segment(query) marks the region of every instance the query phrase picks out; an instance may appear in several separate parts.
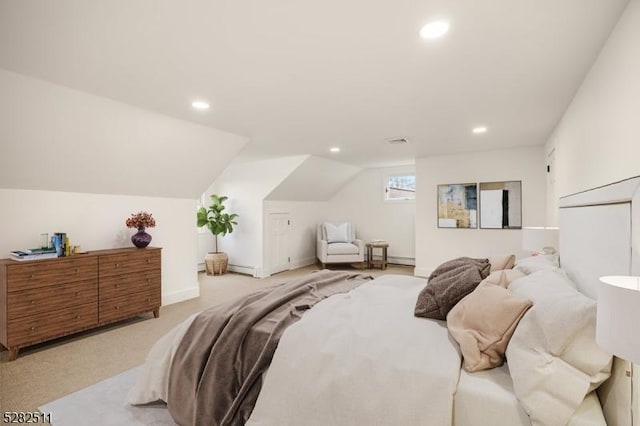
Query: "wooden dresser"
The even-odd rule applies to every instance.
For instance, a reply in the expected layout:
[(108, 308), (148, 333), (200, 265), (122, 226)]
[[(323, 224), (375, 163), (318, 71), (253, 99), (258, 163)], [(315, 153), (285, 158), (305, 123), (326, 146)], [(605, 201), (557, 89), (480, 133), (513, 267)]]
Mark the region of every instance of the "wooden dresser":
[(103, 250), (62, 258), (22, 262), (9, 259), (0, 259), (0, 343), (9, 350), (9, 361), (16, 359), (20, 348), (138, 315), (147, 312), (153, 312), (154, 317), (158, 318), (161, 301), (161, 248), (148, 247), (144, 249), (134, 248)]

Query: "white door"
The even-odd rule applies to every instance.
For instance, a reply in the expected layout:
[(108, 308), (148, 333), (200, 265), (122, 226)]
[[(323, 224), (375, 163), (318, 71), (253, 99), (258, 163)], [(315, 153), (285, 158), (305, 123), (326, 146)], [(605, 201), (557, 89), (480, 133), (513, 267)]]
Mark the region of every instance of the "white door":
[(289, 238), (291, 223), (289, 213), (269, 213), (269, 271), (271, 275), (280, 272), (285, 271), (290, 269), (290, 247)]
[(546, 226), (557, 226), (558, 222), (558, 208), (557, 189), (556, 176), (557, 176), (555, 168), (556, 166), (555, 161), (556, 153), (554, 148), (549, 154), (547, 158), (547, 217)]

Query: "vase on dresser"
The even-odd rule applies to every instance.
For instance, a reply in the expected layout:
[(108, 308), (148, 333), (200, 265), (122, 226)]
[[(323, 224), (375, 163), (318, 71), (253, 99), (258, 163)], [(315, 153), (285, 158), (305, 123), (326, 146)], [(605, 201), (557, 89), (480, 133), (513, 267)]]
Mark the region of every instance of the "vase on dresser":
[(145, 227), (139, 227), (138, 232), (131, 236), (131, 240), (134, 245), (138, 248), (144, 248), (148, 246), (152, 240), (152, 236), (145, 231)]

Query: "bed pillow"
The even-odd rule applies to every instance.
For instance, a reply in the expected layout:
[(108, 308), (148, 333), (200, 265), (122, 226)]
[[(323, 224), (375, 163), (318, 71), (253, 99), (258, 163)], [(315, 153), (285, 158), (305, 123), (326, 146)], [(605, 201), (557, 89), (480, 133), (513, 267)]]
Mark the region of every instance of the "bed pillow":
[(462, 257), (445, 262), (436, 268), (430, 276), (426, 287), (419, 293), (414, 312), (415, 316), (436, 319), (445, 320), (448, 313), (459, 301), (474, 290), (481, 281), (489, 275), (490, 265), (487, 259), (474, 259), (466, 257)]
[(565, 425), (588, 393), (596, 388), (610, 376), (612, 356), (595, 343), (596, 302), (578, 292), (562, 270), (544, 269), (512, 282), (509, 288), (514, 294), (532, 300), (533, 306), (520, 321), (507, 348), (506, 353), (515, 393), (534, 425)]
[(489, 257), (489, 262), (491, 265), (491, 271), (492, 273), (496, 271), (509, 269), (513, 268), (516, 260), (516, 256), (512, 254), (511, 255), (495, 256)]
[(559, 268), (559, 257), (556, 255), (533, 255), (535, 256), (526, 257), (517, 261), (514, 268), (520, 270), (526, 274), (531, 274), (538, 271), (543, 270), (549, 269), (554, 270)]
[(464, 367), (466, 371), (473, 372), (493, 368), (502, 365), (506, 347), (519, 321), (531, 305), (531, 300), (512, 294), (509, 290), (498, 285), (491, 284), (484, 280), (474, 291), (459, 302), (447, 315), (447, 326), (451, 335), (458, 343), (464, 359)]
[(507, 289), (510, 283), (519, 278), (526, 276), (527, 275), (519, 270), (511, 269), (507, 269), (491, 272), (489, 276), (483, 280), (483, 283), (487, 283), (501, 286), (502, 287)]
[(326, 237), (328, 243), (334, 243), (338, 242), (347, 243), (351, 243), (349, 222), (333, 224), (335, 223), (325, 222), (324, 227), (325, 227)]

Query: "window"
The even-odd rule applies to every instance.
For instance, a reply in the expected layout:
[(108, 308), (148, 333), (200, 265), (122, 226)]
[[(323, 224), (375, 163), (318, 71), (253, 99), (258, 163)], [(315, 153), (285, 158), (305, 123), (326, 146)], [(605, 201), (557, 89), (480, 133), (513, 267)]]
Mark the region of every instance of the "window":
[(385, 180), (385, 201), (411, 200), (415, 200), (415, 174), (411, 173), (404, 174), (388, 175)]

